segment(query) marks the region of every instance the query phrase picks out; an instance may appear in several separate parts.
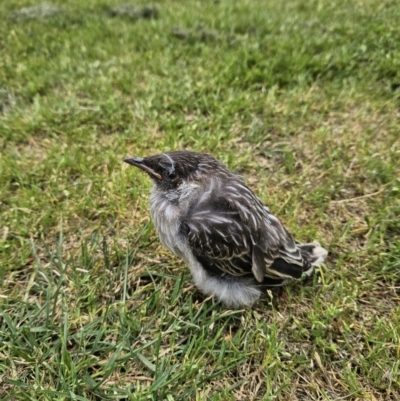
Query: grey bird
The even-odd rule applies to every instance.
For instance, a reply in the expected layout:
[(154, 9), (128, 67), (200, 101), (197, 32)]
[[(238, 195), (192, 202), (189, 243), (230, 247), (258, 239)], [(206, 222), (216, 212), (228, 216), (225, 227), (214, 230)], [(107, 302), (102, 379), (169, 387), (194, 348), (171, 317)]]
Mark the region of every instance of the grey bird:
[(206, 295), (215, 297), (230, 307), (250, 306), (264, 294), (266, 288), (283, 285), (293, 280), (298, 280), (304, 275), (311, 275), (314, 267), (322, 263), (329, 253), (317, 243), (298, 244), (280, 222), (244, 183), (242, 177), (229, 171), (226, 166), (210, 155), (186, 151), (172, 151), (152, 156), (128, 158), (124, 161), (145, 171), (154, 182), (150, 199), (150, 211), (161, 242), (173, 253), (184, 260), (190, 269), (193, 281), (197, 288)]

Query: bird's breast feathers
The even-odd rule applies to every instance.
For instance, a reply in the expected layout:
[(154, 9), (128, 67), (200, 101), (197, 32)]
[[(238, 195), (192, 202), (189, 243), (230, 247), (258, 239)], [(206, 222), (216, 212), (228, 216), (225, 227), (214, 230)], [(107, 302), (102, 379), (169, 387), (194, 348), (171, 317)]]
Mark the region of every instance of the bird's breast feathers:
[(193, 193), (198, 189), (198, 185), (194, 184), (182, 184), (177, 190), (165, 192), (166, 191), (160, 191), (157, 187), (153, 187), (150, 199), (150, 211), (157, 231), (161, 241), (170, 251), (177, 255), (182, 257), (182, 248), (187, 248), (186, 243), (182, 238), (180, 234), (180, 227), (182, 218), (190, 207), (190, 201), (193, 197)]

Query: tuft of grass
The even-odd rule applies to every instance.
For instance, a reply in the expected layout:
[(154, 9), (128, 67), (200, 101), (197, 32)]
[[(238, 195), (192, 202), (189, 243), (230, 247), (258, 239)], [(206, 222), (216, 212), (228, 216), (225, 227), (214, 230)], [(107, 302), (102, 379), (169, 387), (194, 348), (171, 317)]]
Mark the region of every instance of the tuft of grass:
[[(44, 10), (38, 1), (12, 0), (0, 3), (0, 150), (0, 399), (5, 400), (169, 400), (395, 400), (400, 398), (400, 318), (399, 300), (400, 264), (400, 146), (399, 142), (400, 60), (399, 2), (391, 0), (351, 0), (227, 1), (164, 0), (151, 5), (141, 0), (130, 8), (116, 0), (56, 1), (44, 8), (63, 11), (17, 19), (22, 10)], [(149, 217), (147, 201), (150, 184), (145, 176), (121, 164), (122, 158), (184, 148), (211, 153), (246, 178), (249, 185), (300, 241), (318, 240), (331, 251), (329, 260), (307, 285), (294, 284), (281, 291), (271, 292), (252, 309), (230, 310), (198, 293), (191, 285), (187, 267), (161, 247)], [(109, 10), (151, 10), (158, 11), (151, 17), (129, 18)]]

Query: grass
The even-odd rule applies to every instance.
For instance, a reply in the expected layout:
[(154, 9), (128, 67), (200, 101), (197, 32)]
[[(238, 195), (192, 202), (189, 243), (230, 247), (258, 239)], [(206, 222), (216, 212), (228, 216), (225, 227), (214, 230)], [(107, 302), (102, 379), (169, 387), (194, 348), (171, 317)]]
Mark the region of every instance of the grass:
[[(56, 1), (63, 11), (43, 19), (20, 19), (12, 12), (36, 3), (28, 0), (11, 0), (0, 4), (0, 235), (0, 399), (5, 400), (340, 400), (400, 400), (400, 145), (399, 141), (400, 71), (400, 4), (393, 0), (193, 1), (159, 0), (157, 19), (134, 19), (110, 15), (109, 8), (118, 4), (117, 0)], [(160, 245), (148, 214), (149, 181), (143, 174), (120, 163), (123, 158), (182, 148), (209, 152), (246, 177), (246, 181), (300, 241), (318, 240), (331, 251), (328, 261), (308, 285), (292, 285), (267, 297), (252, 309), (229, 310), (198, 293), (190, 284), (188, 269)]]

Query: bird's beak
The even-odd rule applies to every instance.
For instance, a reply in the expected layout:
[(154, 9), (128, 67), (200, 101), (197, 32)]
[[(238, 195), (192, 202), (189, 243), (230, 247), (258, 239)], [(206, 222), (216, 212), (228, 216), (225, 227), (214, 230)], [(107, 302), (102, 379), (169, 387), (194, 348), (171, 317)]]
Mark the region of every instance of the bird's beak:
[(148, 173), (153, 176), (159, 180), (162, 180), (162, 176), (156, 172), (151, 168), (145, 164), (145, 162), (144, 158), (138, 157), (134, 158), (127, 158), (123, 160), (125, 162), (129, 164), (137, 167)]

